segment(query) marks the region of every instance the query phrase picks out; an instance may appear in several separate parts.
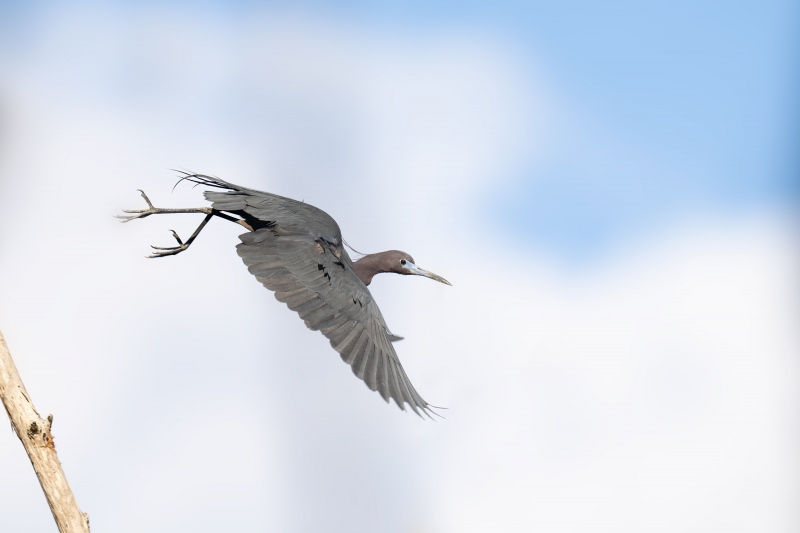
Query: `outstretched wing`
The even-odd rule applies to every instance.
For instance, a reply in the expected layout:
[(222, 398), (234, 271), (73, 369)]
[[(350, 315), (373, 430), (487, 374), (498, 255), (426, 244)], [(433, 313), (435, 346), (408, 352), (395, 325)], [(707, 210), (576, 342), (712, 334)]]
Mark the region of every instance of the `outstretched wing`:
[(300, 315), (309, 329), (321, 331), (330, 341), (331, 345), (351, 367), (354, 374), (363, 380), (371, 390), (377, 390), (387, 402), (392, 398), (402, 410), (407, 402), (416, 414), (430, 412), (430, 407), (411, 384), (390, 341), (390, 334), (379, 309), (369, 291), (342, 259), (334, 254), (328, 243), (308, 237), (293, 235), (281, 235), (274, 227), (260, 229), (240, 236), (241, 244), (237, 245), (237, 251), (250, 271), (267, 288), (275, 292), (275, 297)]
[(362, 379), (372, 391), (378, 391), (387, 402), (391, 397), (402, 410), (407, 403), (417, 415), (436, 414), (411, 384), (391, 343), (400, 338), (390, 333), (383, 317), (369, 290), (350, 268), (352, 262), (342, 244), (341, 233), (335, 221), (323, 211), (304, 203), (263, 192), (247, 189), (211, 177), (191, 175), (186, 179), (230, 191), (226, 192), (206, 191), (205, 196), (216, 210), (242, 213), (259, 222), (254, 231), (241, 235), (237, 251), (250, 271), (267, 288), (275, 292), (275, 297), (300, 315), (309, 329), (321, 331), (330, 341), (331, 345), (351, 367), (355, 375)]

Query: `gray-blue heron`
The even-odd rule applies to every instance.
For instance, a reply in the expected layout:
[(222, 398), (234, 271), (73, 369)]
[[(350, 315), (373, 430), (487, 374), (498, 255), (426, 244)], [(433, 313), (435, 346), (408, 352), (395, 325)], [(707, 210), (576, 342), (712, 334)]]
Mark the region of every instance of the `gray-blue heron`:
[(151, 247), (156, 251), (149, 257), (164, 257), (186, 251), (211, 218), (216, 216), (239, 224), (250, 231), (239, 236), (241, 243), (236, 246), (237, 252), (253, 275), (281, 301), (302, 318), (308, 328), (319, 331), (329, 339), (331, 345), (351, 367), (354, 374), (364, 381), (371, 390), (378, 391), (387, 403), (391, 397), (402, 410), (407, 402), (415, 413), (430, 415), (432, 406), (421, 397), (409, 380), (391, 343), (401, 339), (390, 332), (379, 309), (367, 287), (376, 274), (389, 272), (406, 275), (420, 275), (450, 285), (447, 280), (417, 266), (410, 254), (395, 250), (366, 255), (353, 262), (345, 248), (340, 228), (334, 219), (322, 210), (303, 202), (239, 186), (206, 175), (185, 173), (182, 179), (226, 192), (204, 191), (205, 198), (212, 203), (211, 207), (180, 209), (155, 208), (144, 192), (140, 192), (149, 208), (140, 210), (124, 210), (129, 215), (117, 217), (126, 222), (156, 214), (202, 213), (207, 216), (185, 242), (172, 230), (177, 247)]

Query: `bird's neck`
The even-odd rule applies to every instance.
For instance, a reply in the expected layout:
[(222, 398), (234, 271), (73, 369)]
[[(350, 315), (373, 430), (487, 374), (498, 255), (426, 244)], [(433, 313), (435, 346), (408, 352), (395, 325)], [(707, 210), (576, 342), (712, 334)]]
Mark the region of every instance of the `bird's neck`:
[(382, 258), (384, 252), (379, 252), (381, 253), (369, 254), (359, 259), (352, 264), (352, 269), (359, 279), (367, 286), (371, 283), (373, 277), (377, 274), (387, 272), (382, 266), (383, 263)]

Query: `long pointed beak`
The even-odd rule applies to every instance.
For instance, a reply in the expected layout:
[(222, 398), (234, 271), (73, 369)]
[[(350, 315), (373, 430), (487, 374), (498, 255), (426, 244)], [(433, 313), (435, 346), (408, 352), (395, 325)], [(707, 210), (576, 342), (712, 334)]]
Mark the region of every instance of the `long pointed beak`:
[(425, 270), (410, 262), (407, 262), (405, 266), (410, 270), (411, 274), (423, 276), (445, 284), (452, 286), (452, 284), (448, 281), (442, 277), (429, 271)]

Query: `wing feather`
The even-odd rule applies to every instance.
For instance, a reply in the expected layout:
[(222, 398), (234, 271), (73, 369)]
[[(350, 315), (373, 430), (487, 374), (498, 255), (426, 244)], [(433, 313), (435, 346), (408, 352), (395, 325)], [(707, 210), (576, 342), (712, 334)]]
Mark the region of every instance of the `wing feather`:
[(387, 373), (387, 368), (388, 358), (379, 355), (378, 360), (378, 364), (376, 376), (376, 389), (387, 403), (389, 400), (389, 395)]
[(368, 334), (362, 329), (358, 334), (355, 340), (351, 342), (343, 349), (339, 352), (342, 359), (350, 365), (354, 370), (356, 367), (356, 363), (359, 359), (365, 345), (369, 338)]
[(334, 330), (329, 334), (326, 334), (326, 336), (329, 340), (331, 345), (334, 349), (349, 335), (356, 326), (357, 322), (353, 320), (348, 320), (339, 327)]
[(375, 345), (371, 343), (368, 346), (364, 356), (365, 360), (365, 369), (362, 377), (369, 389), (375, 391), (377, 388), (376, 378), (377, 372), (377, 363), (380, 357), (375, 353)]
[(318, 299), (318, 294), (308, 291), (304, 291), (295, 297), (288, 300), (284, 302), (292, 310), (299, 313), (301, 308), (307, 304), (314, 301)]
[(405, 400), (403, 396), (402, 391), (399, 384), (398, 379), (395, 361), (389, 359), (388, 371), (389, 375), (389, 384), (391, 395), (397, 404), (404, 410), (404, 404)]
[(342, 313), (337, 314), (335, 312), (333, 317), (322, 321), (309, 327), (309, 328), (313, 330), (317, 330), (327, 336), (327, 332), (332, 330), (336, 328), (348, 320), (346, 316), (341, 314)]

